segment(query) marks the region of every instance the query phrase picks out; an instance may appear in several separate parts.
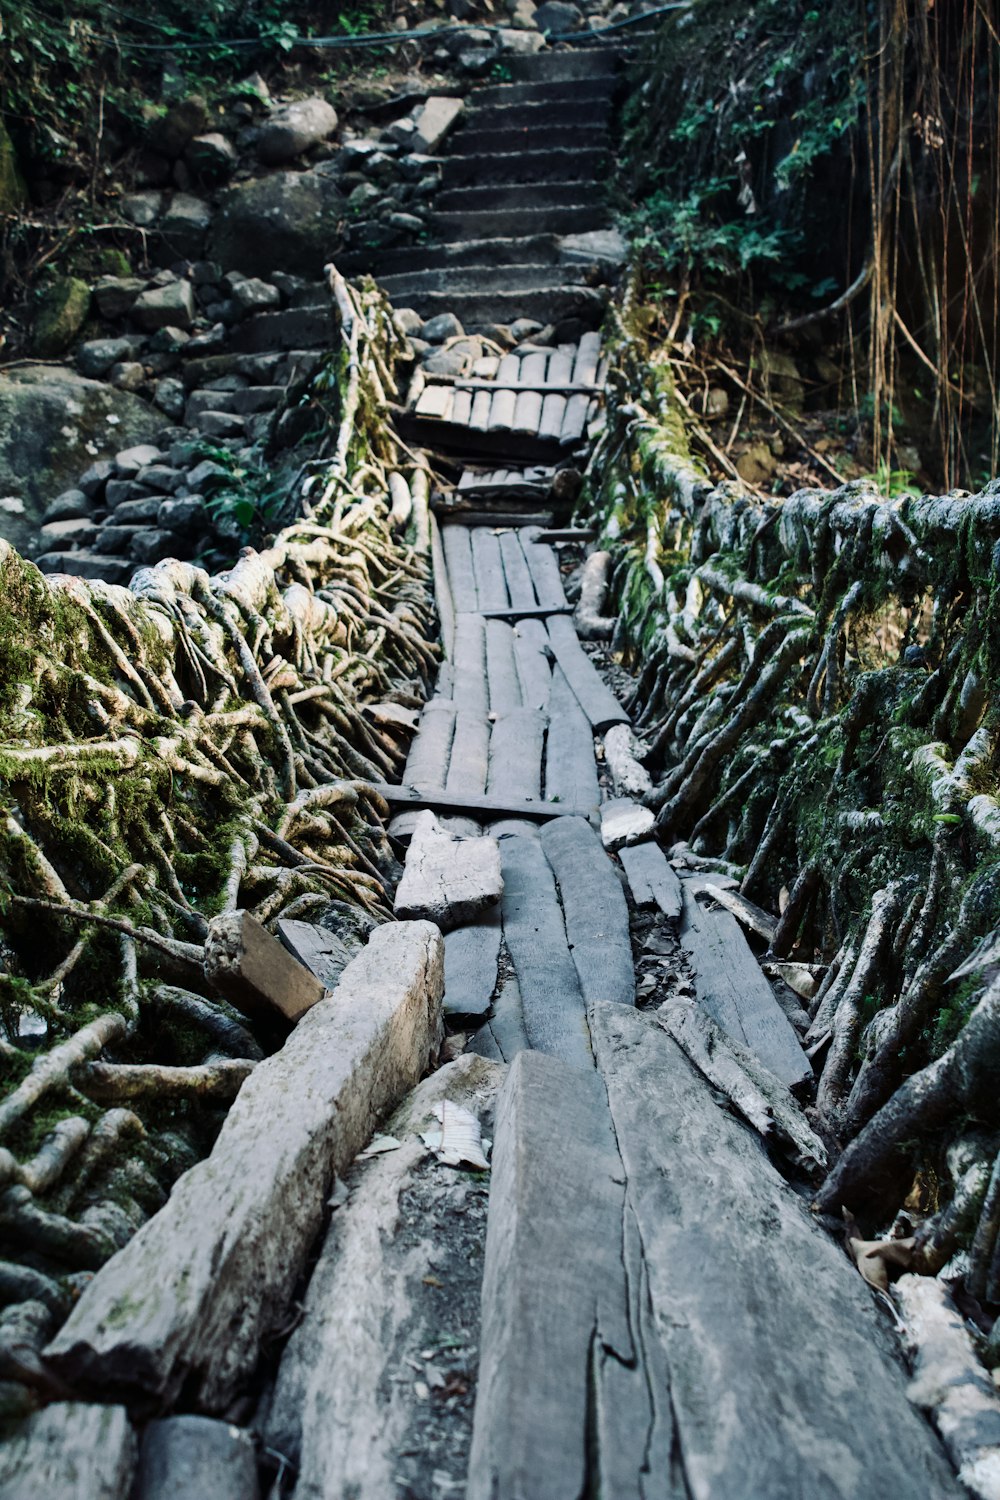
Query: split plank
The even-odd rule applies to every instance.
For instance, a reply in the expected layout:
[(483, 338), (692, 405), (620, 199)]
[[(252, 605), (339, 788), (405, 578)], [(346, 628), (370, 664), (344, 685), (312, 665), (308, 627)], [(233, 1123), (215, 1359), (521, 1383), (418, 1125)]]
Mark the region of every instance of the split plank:
[(510, 1063), (518, 1053), (529, 1049), (529, 1043), (524, 1024), (523, 1006), (518, 982), (515, 975), (510, 975), (504, 982), (494, 1002), (489, 1025), (498, 1048), (505, 1062)]
[(635, 904), (640, 910), (657, 908), (671, 920), (675, 920), (682, 914), (683, 898), (681, 883), (659, 845), (652, 841), (620, 848), (618, 855), (626, 875)]
[(512, 607), (482, 611), (485, 618), (503, 619), (513, 621), (519, 621), (525, 619), (534, 619), (543, 620), (555, 614), (572, 614), (572, 606), (568, 605), (564, 607), (555, 608), (538, 605), (528, 605), (521, 607)]
[(479, 610), (505, 609), (510, 604), (501, 555), (499, 538), (492, 529), (480, 528), (472, 529), (470, 539)]
[(59, 1377), (98, 1396), (117, 1392), (167, 1406), (180, 1394), (208, 1414), (224, 1413), (256, 1367), (261, 1342), (285, 1322), (291, 1294), (324, 1218), (333, 1176), (346, 1170), (384, 1112), (420, 1079), (442, 1036), (443, 943), (436, 927), (419, 921), (375, 927), (365, 948), (345, 970), (335, 992), (308, 1011), (279, 1052), (259, 1063), (233, 1103), (210, 1155), (181, 1177), (164, 1206), (90, 1282), (45, 1357)]
[(450, 793), (480, 795), (486, 791), (490, 734), (490, 724), (484, 715), (460, 709), (456, 717), (454, 737), (445, 788)]
[(516, 835), (499, 839), (504, 887), (502, 910), (505, 941), (518, 978), (526, 1033), (532, 1047), (580, 1068), (590, 1068), (592, 1063), (583, 998), (575, 965), (569, 950), (562, 911), (558, 899), (553, 874), (538, 839)]
[(600, 790), (597, 773), (592, 729), (561, 669), (557, 666), (552, 673), (552, 684), (549, 702), (549, 726), (546, 749), (544, 788), (546, 801), (592, 808), (600, 803)]
[(454, 813), (476, 819), (524, 819), (534, 822), (544, 822), (553, 817), (576, 816), (588, 817), (595, 810), (592, 806), (575, 804), (571, 802), (533, 801), (501, 798), (489, 795), (455, 794), (434, 788), (417, 788), (407, 784), (399, 785), (371, 781), (371, 786), (393, 807), (411, 809), (429, 809), (444, 813)]
[(489, 707), (485, 623), (481, 614), (465, 613), (457, 615), (454, 666), (453, 698), (463, 709), (485, 715)]
[(478, 608), (478, 598), (472, 557), (470, 533), (464, 528), (450, 527), (443, 532), (443, 543), (452, 595), (456, 614), (471, 612)]
[(511, 609), (535, 608), (537, 604), (533, 581), (519, 539), (514, 531), (506, 531), (498, 538), (504, 573)]
[(444, 660), (448, 662), (453, 658), (455, 629), (455, 607), (440, 529), (436, 516), (432, 513), (430, 517), (432, 569), (435, 600), (439, 619)]
[(513, 631), (510, 625), (501, 620), (489, 618), (484, 623), (486, 660), (486, 671), (490, 714), (502, 715), (520, 707), (522, 702), (521, 692), (514, 652)]
[(405, 764), (404, 777), (408, 784), (416, 786), (444, 787), (456, 722), (457, 709), (455, 703), (450, 700), (434, 698), (423, 709), (417, 732), (411, 744)]
[(548, 638), (544, 626), (538, 619), (523, 618), (513, 627), (514, 653), (521, 685), (522, 700), (526, 708), (547, 711), (551, 692), (552, 674), (549, 658)]
[(883, 1315), (840, 1247), (819, 1228), (803, 1202), (771, 1164), (757, 1135), (720, 1105), (681, 1049), (647, 1014), (603, 1003), (589, 1010), (595, 1055), (605, 1081), (626, 1183), (625, 1218), (636, 1226), (642, 1262), (629, 1266), (630, 1279), (641, 1280), (652, 1309), (653, 1338), (642, 1347), (660, 1346), (683, 1471), (691, 1500), (802, 1500), (803, 1495), (842, 1500), (897, 1493), (901, 1472), (913, 1494), (955, 1498), (960, 1490), (929, 1428), (906, 1398), (906, 1379)]
[(488, 788), (490, 795), (510, 801), (524, 798), (541, 799), (542, 763), (546, 718), (540, 711), (528, 708), (517, 708), (498, 717), (493, 725), (490, 739)]
[(558, 882), (564, 914), (567, 938), (587, 1005), (601, 999), (624, 1005), (635, 1004), (635, 978), (630, 938), (628, 907), (619, 877), (593, 828), (582, 818), (567, 818), (544, 825), (539, 839)]
[(691, 892), (685, 889), (680, 938), (695, 971), (697, 1000), (724, 1032), (753, 1052), (787, 1086), (794, 1087), (812, 1079), (812, 1067), (787, 1016), (779, 1006), (735, 918), (727, 910), (706, 911)]
[(629, 716), (604, 682), (582, 648), (571, 620), (562, 616), (553, 616), (548, 622), (548, 634), (555, 656), (581, 707), (593, 728), (599, 732), (616, 723), (630, 723)]
[(450, 1016), (486, 1016), (497, 983), (501, 936), (501, 910), (496, 906), (475, 922), (457, 927), (445, 935), (445, 975), (444, 1012)]
[(519, 533), (528, 566), (532, 576), (539, 605), (562, 609), (567, 603), (556, 556), (551, 547), (536, 542), (537, 530), (528, 526)]

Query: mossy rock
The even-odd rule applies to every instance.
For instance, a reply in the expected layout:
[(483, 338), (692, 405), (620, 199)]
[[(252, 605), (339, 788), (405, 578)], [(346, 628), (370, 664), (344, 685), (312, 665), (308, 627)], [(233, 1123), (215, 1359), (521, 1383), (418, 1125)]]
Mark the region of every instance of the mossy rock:
[(0, 214), (9, 214), (17, 212), (26, 201), (26, 188), (18, 163), (14, 147), (1, 116), (0, 118)]
[(40, 358), (54, 358), (64, 352), (80, 332), (89, 312), (91, 293), (88, 283), (75, 277), (67, 276), (54, 279), (40, 294), (35, 317), (35, 349)]

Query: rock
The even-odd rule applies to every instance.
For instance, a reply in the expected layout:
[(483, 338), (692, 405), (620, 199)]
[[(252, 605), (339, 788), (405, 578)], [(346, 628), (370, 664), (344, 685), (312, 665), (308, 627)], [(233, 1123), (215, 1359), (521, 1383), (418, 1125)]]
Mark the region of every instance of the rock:
[(544, 0), (544, 3), (536, 7), (534, 14), (534, 23), (540, 31), (549, 34), (559, 34), (578, 30), (582, 24), (583, 18), (580, 9), (568, 0)]
[(115, 456), (115, 467), (118, 475), (124, 478), (133, 477), (144, 467), (159, 461), (163, 456), (161, 449), (150, 443), (143, 443), (119, 451)]
[(472, 51), (487, 51), (493, 48), (493, 37), (491, 32), (483, 27), (463, 27), (458, 29), (444, 39), (444, 45), (452, 57), (458, 58)]
[(569, 264), (584, 264), (601, 263), (609, 265), (622, 265), (627, 258), (628, 248), (622, 234), (616, 229), (591, 231), (562, 237), (558, 241), (558, 254), (561, 262)]
[(400, 211), (389, 213), (387, 221), (391, 227), (407, 234), (415, 235), (423, 233), (426, 227), (423, 220), (416, 215)]
[(42, 573), (51, 574), (71, 571), (75, 576), (116, 585), (126, 585), (134, 570), (133, 564), (119, 557), (101, 555), (82, 549), (69, 552), (60, 551), (43, 554), (35, 559), (36, 565)]
[(176, 326), (187, 330), (194, 322), (195, 312), (193, 289), (189, 281), (180, 280), (163, 287), (151, 287), (137, 298), (132, 310), (132, 316), (139, 326), (149, 331), (169, 326)]
[(378, 188), (372, 183), (364, 181), (353, 188), (348, 197), (347, 204), (350, 211), (355, 214), (360, 214), (369, 206), (381, 200), (382, 194)]
[(511, 23), (514, 28), (531, 29), (536, 27), (536, 6), (533, 0), (516, 0), (510, 10)]
[(230, 1423), (196, 1415), (183, 1415), (149, 1422), (144, 1432), (132, 1500), (167, 1500), (182, 1495), (190, 1500), (258, 1500), (259, 1492), (255, 1447), (251, 1433)]
[(153, 398), (154, 404), (167, 415), (174, 419), (180, 419), (183, 413), (185, 404), (185, 388), (182, 380), (168, 377), (158, 381), (156, 385)]
[(393, 317), (396, 328), (404, 337), (418, 335), (423, 327), (424, 320), (413, 308), (399, 308), (394, 310)]
[(167, 325), (157, 330), (149, 342), (149, 350), (154, 353), (161, 353), (174, 355), (183, 351), (190, 341), (191, 335), (185, 330), (171, 325)]
[(146, 376), (143, 364), (132, 361), (116, 363), (111, 369), (109, 377), (111, 383), (116, 389), (128, 391), (138, 391), (144, 383)]
[(517, 344), (530, 339), (542, 331), (543, 325), (538, 321), (528, 318), (519, 318), (510, 324), (510, 333)]
[(605, 848), (614, 851), (626, 845), (634, 844), (652, 836), (655, 823), (655, 818), (651, 810), (638, 804), (627, 797), (616, 797), (604, 801), (600, 806), (601, 826), (601, 838)]
[(93, 1395), (113, 1389), (147, 1393), (161, 1408), (179, 1395), (209, 1414), (225, 1410), (256, 1368), (261, 1341), (287, 1324), (289, 1300), (323, 1221), (335, 1175), (344, 1172), (381, 1118), (421, 1078), (442, 1036), (443, 941), (428, 923), (389, 923), (374, 929), (366, 948), (346, 967), (336, 990), (305, 1014), (280, 1051), (258, 1064), (240, 1091), (208, 1156), (178, 1179), (166, 1204), (91, 1281), (45, 1357), (63, 1379), (85, 1385)]
[[(108, 469), (95, 467), (92, 461), (104, 455), (111, 456), (116, 448), (154, 436), (162, 424), (162, 415), (135, 396), (88, 379), (69, 367), (25, 366), (0, 372), (0, 495), (23, 501), (24, 512), (12, 513), (6, 506), (0, 512), (0, 535), (20, 549), (26, 550), (48, 500), (72, 485), (91, 497), (97, 494), (108, 476)], [(91, 479), (79, 478), (89, 464)]]
[(444, 350), (430, 345), (430, 353), (422, 359), (423, 368), (428, 374), (459, 377), (467, 373), (469, 366), (469, 358), (457, 350), (450, 349)]
[(464, 333), (464, 329), (458, 318), (453, 313), (441, 313), (423, 323), (420, 332), (421, 337), (429, 343), (440, 344), (453, 337), (461, 337)]
[(63, 549), (69, 546), (88, 546), (93, 541), (97, 529), (95, 523), (88, 517), (47, 522), (39, 529), (43, 552)]
[(226, 137), (217, 131), (196, 136), (189, 142), (185, 150), (185, 158), (197, 177), (206, 182), (215, 183), (226, 180), (235, 169), (238, 159), (236, 149)]
[(190, 141), (204, 131), (208, 122), (208, 110), (204, 99), (197, 95), (192, 95), (174, 105), (162, 116), (154, 121), (148, 132), (149, 147), (154, 152), (170, 159), (180, 156)]
[(785, 352), (765, 348), (752, 360), (752, 368), (763, 376), (765, 387), (778, 404), (793, 412), (801, 411), (805, 398), (805, 385), (795, 360)]
[(131, 277), (104, 276), (97, 281), (93, 289), (93, 296), (100, 316), (105, 319), (116, 320), (125, 316), (147, 283), (141, 278)]
[(136, 339), (122, 337), (117, 339), (101, 339), (89, 341), (80, 345), (76, 352), (76, 362), (82, 374), (89, 377), (98, 377), (104, 375), (115, 364), (129, 359), (135, 349)]
[(136, 1441), (125, 1408), (76, 1402), (56, 1402), (35, 1413), (8, 1434), (0, 1452), (0, 1490), (5, 1500), (41, 1500), (42, 1496), (60, 1500), (128, 1500), (135, 1463)]
[(396, 892), (394, 910), (397, 918), (425, 919), (434, 922), (444, 931), (475, 920), (500, 901), (503, 891), (499, 847), (495, 839), (484, 837), (462, 838), (443, 828), (432, 811), (424, 811), (417, 816), (407, 855), (404, 873)]
[(113, 459), (104, 459), (89, 466), (80, 477), (78, 483), (79, 490), (91, 501), (98, 499), (104, 492), (115, 471)]
[(238, 269), (250, 276), (261, 275), (266, 279), (277, 265), (287, 272), (315, 278), (342, 243), (341, 222), (344, 202), (334, 180), (317, 172), (282, 172), (234, 186), (224, 195), (209, 237), (209, 253), (226, 269)]
[[(529, 56), (535, 54), (545, 47), (545, 40), (541, 33), (533, 30), (505, 28), (498, 30), (497, 36), (502, 50), (517, 55)], [(532, 24), (533, 22), (533, 6), (532, 8)]]
[(325, 987), (305, 966), (292, 957), (285, 947), (244, 909), (212, 918), (205, 947), (205, 973), (210, 982), (232, 1004), (248, 1015), (265, 1015), (275, 1010), (289, 1021), (295, 1022), (323, 997)]
[(63, 353), (78, 334), (87, 318), (91, 296), (90, 287), (86, 282), (74, 277), (62, 276), (54, 279), (46, 285), (37, 302), (34, 323), (34, 347), (38, 356), (45, 359), (54, 358)]
[(281, 303), (281, 294), (275, 286), (256, 278), (244, 278), (232, 288), (232, 296), (243, 312), (247, 314), (280, 307)]
[(171, 531), (154, 528), (143, 528), (132, 539), (128, 549), (130, 557), (139, 565), (151, 565), (165, 558), (175, 554), (177, 543), (176, 535)]
[(777, 461), (768, 444), (762, 440), (752, 444), (742, 453), (737, 456), (735, 462), (737, 471), (747, 484), (756, 487), (767, 483), (777, 470)]
[(257, 143), (257, 155), (264, 164), (277, 165), (294, 160), (314, 145), (332, 135), (338, 125), (338, 117), (334, 108), (321, 97), (313, 96), (282, 107), (274, 111), (260, 127)]
[(149, 524), (156, 522), (162, 501), (160, 496), (144, 496), (124, 501), (114, 508), (114, 524), (123, 526)]
[(160, 254), (168, 257), (170, 261), (184, 259), (193, 260), (200, 257), (204, 248), (205, 238), (212, 221), (212, 210), (210, 205), (203, 200), (185, 192), (178, 192), (172, 198), (158, 226), (162, 239)]
[(139, 528), (105, 523), (99, 531), (94, 543), (93, 552), (100, 557), (111, 557), (120, 558), (129, 551), (132, 541), (138, 533)]
[(122, 216), (139, 228), (151, 228), (156, 224), (163, 210), (164, 196), (160, 191), (143, 191), (125, 196), (118, 202)]
[(120, 505), (133, 499), (136, 487), (132, 481), (112, 477), (107, 483), (104, 489), (104, 502), (108, 509), (117, 510)]
[(424, 154), (434, 154), (448, 132), (462, 113), (464, 106), (463, 99), (444, 96), (430, 96), (415, 116), (415, 131), (411, 139), (413, 151)]
[(245, 423), (243, 418), (235, 414), (214, 410), (199, 413), (195, 424), (199, 432), (212, 439), (239, 437), (245, 432)]
[(79, 489), (69, 489), (58, 496), (45, 507), (44, 516), (45, 523), (89, 517), (92, 506), (86, 495)]
[(215, 487), (224, 482), (229, 483), (232, 477), (228, 469), (212, 460), (203, 460), (190, 470), (188, 477), (188, 485), (194, 491), (198, 492)]

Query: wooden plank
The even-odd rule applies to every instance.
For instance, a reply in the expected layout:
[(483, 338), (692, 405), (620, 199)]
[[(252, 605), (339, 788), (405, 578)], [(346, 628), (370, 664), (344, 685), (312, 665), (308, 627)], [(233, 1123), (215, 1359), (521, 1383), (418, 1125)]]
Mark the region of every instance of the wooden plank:
[(418, 923), (386, 923), (374, 929), (365, 948), (344, 971), (335, 994), (308, 1011), (278, 1052), (256, 1066), (227, 1115), (210, 1154), (175, 1182), (167, 1203), (86, 1286), (66, 1323), (46, 1352), (46, 1362), (62, 1379), (96, 1398), (117, 1391), (148, 1408), (170, 1406), (183, 1388), (186, 1400), (207, 1414), (225, 1413), (253, 1375), (262, 1342), (287, 1324), (289, 1301), (324, 1220), (334, 1176), (344, 1172), (381, 1118), (421, 1077), (442, 1038), (443, 942), (434, 926)]
[(512, 427), (513, 431), (534, 435), (538, 432), (543, 402), (542, 388), (544, 387), (546, 368), (549, 358), (547, 354), (536, 353), (528, 355), (522, 360), (519, 382), (520, 387), (517, 396)]
[(559, 440), (562, 447), (571, 446), (579, 442), (584, 433), (587, 421), (591, 398), (585, 395), (574, 395), (567, 399)]
[(594, 331), (583, 334), (578, 346), (573, 367), (573, 378), (576, 383), (591, 385), (596, 383), (601, 344), (601, 336), (599, 332)]
[(488, 388), (475, 391), (473, 398), (468, 425), (472, 431), (486, 432), (489, 425), (489, 417), (492, 400), (492, 390)]
[(428, 384), (421, 393), (414, 409), (416, 415), (425, 419), (448, 420), (453, 406), (454, 394), (452, 387), (445, 384)]
[(522, 618), (514, 628), (514, 653), (520, 682), (523, 703), (526, 708), (547, 711), (551, 691), (552, 679), (547, 632), (540, 620)]
[(532, 1047), (581, 1068), (591, 1068), (592, 1059), (586, 1025), (584, 1002), (575, 965), (568, 948), (564, 922), (552, 872), (538, 839), (516, 835), (499, 839), (504, 885), (502, 908), (505, 941), (518, 978), (526, 1032)]
[(533, 581), (519, 539), (514, 531), (506, 531), (499, 538), (499, 545), (510, 604), (512, 608), (536, 607), (537, 602)]
[(535, 709), (517, 708), (499, 716), (493, 724), (490, 740), (488, 787), (490, 795), (510, 800), (541, 798), (542, 760), (546, 722), (545, 716)]
[(462, 389), (456, 389), (452, 408), (449, 419), (455, 424), (466, 425), (470, 423), (473, 401), (473, 393)]
[(443, 654), (446, 661), (450, 661), (454, 651), (455, 621), (455, 607), (440, 529), (436, 516), (432, 514), (430, 518), (432, 567), (434, 591), (439, 620)]
[(487, 618), (485, 623), (486, 661), (489, 704), (489, 712), (494, 715), (502, 715), (520, 707), (522, 702), (521, 691), (514, 654), (513, 631), (510, 625), (499, 619)]
[(542, 822), (550, 818), (576, 815), (587, 817), (594, 809), (569, 802), (527, 801), (500, 798), (489, 795), (455, 794), (433, 788), (421, 789), (408, 784), (400, 785), (372, 781), (371, 786), (393, 807), (411, 809), (429, 809), (481, 819), (500, 819), (511, 818)]
[(456, 795), (469, 793), (480, 795), (485, 792), (487, 783), (490, 725), (485, 715), (460, 708), (456, 716), (454, 736), (445, 787), (448, 792)]
[(587, 542), (595, 539), (599, 533), (593, 528), (571, 528), (540, 530), (535, 535), (535, 543)]
[(136, 1460), (136, 1438), (124, 1407), (68, 1401), (52, 1403), (5, 1432), (5, 1440), (0, 1447), (0, 1494), (4, 1500), (129, 1500)]
[(487, 381), (494, 381), (501, 361), (498, 356), (483, 356), (473, 361), (472, 372), (475, 378)]
[(538, 431), (540, 437), (559, 441), (567, 404), (568, 387), (572, 384), (573, 356), (558, 350), (552, 355), (549, 366), (549, 391), (545, 396), (540, 417)]
[(787, 1016), (778, 1004), (735, 918), (725, 910), (706, 911), (689, 891), (685, 889), (680, 938), (694, 968), (697, 1001), (727, 1034), (754, 1052), (771, 1072), (791, 1088), (813, 1079), (812, 1067)]
[(672, 921), (681, 915), (683, 900), (681, 883), (659, 845), (654, 840), (619, 849), (618, 855), (627, 878), (634, 902), (639, 909), (657, 908)]
[(456, 614), (474, 611), (479, 607), (471, 548), (471, 540), (468, 531), (451, 528), (444, 532), (442, 538), (453, 600)]
[(489, 704), (486, 673), (487, 669), (485, 623), (480, 614), (465, 613), (457, 615), (454, 666), (453, 698), (465, 710), (484, 715), (488, 712)]
[(510, 607), (503, 609), (494, 609), (481, 611), (484, 617), (504, 620), (517, 620), (530, 619), (543, 620), (553, 615), (558, 614), (570, 615), (573, 611), (572, 606), (554, 607), (535, 605), (534, 606)]
[[(678, 1465), (671, 1462), (669, 1393), (652, 1388), (633, 1319), (623, 1254), (624, 1184), (604, 1088), (600, 1078), (527, 1050), (516, 1055), (498, 1099), (483, 1284), (481, 1349), (466, 1500), (577, 1500), (584, 1495), (601, 1495), (613, 1500), (689, 1500)], [(613, 1407), (616, 1419), (598, 1429), (597, 1413)], [(654, 1401), (664, 1408), (658, 1422)]]
[(530, 512), (500, 509), (469, 510), (455, 509), (445, 506), (434, 506), (434, 511), (441, 526), (452, 528), (458, 526), (465, 528), (485, 525), (521, 528), (528, 524), (537, 522), (541, 518), (548, 524), (554, 519), (551, 511), (538, 512), (534, 510)]
[(490, 529), (479, 527), (472, 530), (470, 534), (471, 548), (479, 611), (508, 608), (509, 600), (498, 536)]
[(635, 1004), (635, 982), (627, 902), (617, 873), (590, 824), (576, 817), (551, 822), (541, 829), (540, 843), (559, 884), (567, 936), (586, 1004), (601, 1000), (627, 1005)]
[[(552, 381), (547, 379), (539, 381), (521, 380), (499, 382), (456, 377), (448, 382), (453, 390), (458, 391), (470, 390), (475, 392), (485, 388), (495, 392), (499, 389), (510, 390), (519, 395), (528, 392), (533, 392), (542, 395), (550, 394), (569, 395), (580, 394), (592, 398), (603, 393), (603, 386), (596, 383), (582, 384), (569, 379), (565, 381)], [(449, 377), (436, 377), (447, 381)]]
[(500, 907), (495, 907), (476, 922), (457, 927), (445, 935), (445, 977), (444, 1010), (448, 1016), (485, 1016), (497, 984), (501, 936), (501, 922)]
[[(589, 1011), (596, 1061), (605, 1081), (626, 1184), (624, 1218), (637, 1229), (638, 1265), (625, 1247), (629, 1279), (641, 1285), (651, 1310), (640, 1357), (659, 1349), (686, 1486), (682, 1494), (713, 1500), (802, 1500), (806, 1496), (845, 1499), (898, 1493), (900, 1472), (913, 1494), (952, 1498), (961, 1491), (926, 1423), (906, 1397), (907, 1376), (883, 1313), (835, 1240), (825, 1234), (768, 1158), (756, 1133), (716, 1102), (700, 1073), (652, 1017), (625, 1007), (602, 1004)], [(816, 1360), (817, 1338), (825, 1353)]]
[(517, 977), (512, 974), (504, 981), (494, 1002), (489, 1021), (491, 1031), (503, 1060), (509, 1064), (518, 1053), (530, 1047), (524, 1024), (523, 1007)]
[(536, 542), (537, 529), (529, 527), (522, 530), (519, 534), (528, 566), (534, 582), (536, 594), (540, 605), (561, 608), (567, 604), (556, 556), (551, 547)]
[(545, 800), (596, 808), (600, 798), (592, 729), (561, 669), (557, 667), (552, 674), (552, 685), (548, 711), (550, 720), (547, 738), (544, 786)]
[(434, 698), (424, 707), (416, 736), (410, 746), (405, 765), (404, 776), (408, 784), (421, 787), (442, 787), (445, 783), (455, 726), (457, 709), (453, 701)]
[(495, 392), (491, 398), (488, 428), (489, 433), (507, 433), (512, 431), (517, 398), (515, 391), (504, 389)]
[(613, 724), (630, 722), (628, 715), (602, 679), (581, 646), (571, 621), (563, 616), (553, 616), (548, 622), (547, 627), (550, 641), (557, 660), (592, 727), (599, 732)]

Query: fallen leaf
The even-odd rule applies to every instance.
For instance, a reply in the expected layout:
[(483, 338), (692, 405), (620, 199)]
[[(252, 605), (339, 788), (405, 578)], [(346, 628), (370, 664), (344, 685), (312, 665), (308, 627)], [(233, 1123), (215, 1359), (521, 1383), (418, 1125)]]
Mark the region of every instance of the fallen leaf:
[(476, 1116), (466, 1109), (446, 1099), (434, 1105), (433, 1113), (440, 1122), (440, 1127), (420, 1134), (422, 1141), (445, 1164), (455, 1166), (467, 1165), (480, 1170), (489, 1170), (489, 1164), (484, 1153), (480, 1124)]

